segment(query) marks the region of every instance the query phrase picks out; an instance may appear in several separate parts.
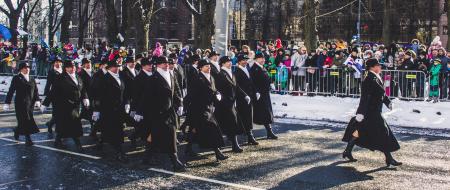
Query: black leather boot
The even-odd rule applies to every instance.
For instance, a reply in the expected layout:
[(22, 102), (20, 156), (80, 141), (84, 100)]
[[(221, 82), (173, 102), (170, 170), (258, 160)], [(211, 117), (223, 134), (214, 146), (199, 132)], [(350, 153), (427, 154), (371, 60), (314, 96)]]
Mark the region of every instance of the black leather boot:
[(78, 151), (79, 152), (84, 152), (84, 150), (82, 146), (79, 138), (73, 138), (73, 140), (75, 144)]
[(278, 139), (278, 138), (273, 132), (270, 124), (268, 124), (264, 125), (264, 126), (267, 132), (267, 139)]
[(343, 153), (343, 157), (344, 159), (347, 158), (350, 160), (348, 161), (354, 162), (358, 160), (353, 158), (355, 157), (352, 156), (352, 150), (356, 142), (357, 138), (353, 137), (351, 137), (353, 138), (349, 141), (345, 150)]
[(228, 159), (230, 157), (223, 155), (223, 153), (219, 150), (221, 149), (218, 148), (214, 149), (214, 150), (217, 162)]
[(177, 154), (175, 153), (171, 154), (169, 154), (169, 156), (172, 162), (173, 166), (175, 172), (182, 172), (186, 171), (186, 165), (181, 162), (178, 158)]
[(227, 138), (231, 141), (232, 145), (232, 151), (235, 153), (242, 153), (243, 151), (243, 150), (239, 145), (237, 138), (237, 137), (235, 134), (234, 136), (230, 136)]
[(252, 132), (250, 130), (247, 134), (248, 142), (248, 144), (253, 145), (259, 145), (259, 144), (254, 137)]
[(395, 166), (399, 166), (402, 165), (402, 162), (397, 162), (392, 156), (390, 152), (384, 152), (386, 159), (386, 164), (388, 168), (391, 165)]
[(61, 138), (57, 135), (55, 139), (54, 146), (57, 148), (65, 148), (65, 147), (62, 142), (62, 138)]
[(30, 146), (34, 145), (34, 144), (31, 139), (30, 135), (26, 135), (25, 138), (26, 136), (26, 140), (25, 144), (26, 146)]

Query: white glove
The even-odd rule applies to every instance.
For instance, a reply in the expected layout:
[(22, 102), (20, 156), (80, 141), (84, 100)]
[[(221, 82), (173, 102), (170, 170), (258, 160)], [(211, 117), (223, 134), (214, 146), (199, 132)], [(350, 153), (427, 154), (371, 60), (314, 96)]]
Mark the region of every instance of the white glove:
[(83, 104), (85, 108), (86, 106), (86, 108), (90, 106), (90, 102), (89, 99), (83, 99)]
[(250, 104), (251, 100), (249, 96), (246, 96), (245, 99), (247, 102), (247, 104)]
[(218, 101), (221, 101), (222, 97), (220, 93), (219, 93), (215, 95), (217, 96), (216, 97)]
[(42, 113), (44, 113), (46, 111), (47, 107), (43, 105), (40, 107), (41, 114)]
[(142, 116), (135, 114), (134, 119), (136, 122), (141, 122), (139, 121), (143, 120), (143, 116)]
[(9, 104), (4, 104), (3, 107), (4, 112), (5, 111), (9, 111), (10, 107)]
[(275, 90), (275, 85), (272, 83), (271, 82), (270, 86), (272, 90)]
[(98, 112), (93, 112), (92, 119), (94, 121), (98, 121), (98, 120), (100, 117), (100, 113)]
[(41, 102), (40, 101), (36, 101), (34, 105), (35, 107), (40, 108), (41, 106)]
[(178, 108), (177, 113), (178, 116), (182, 116), (183, 114), (183, 107), (182, 106)]
[(125, 107), (125, 112), (128, 114), (130, 111), (130, 104), (126, 104)]
[(132, 111), (131, 110), (130, 115), (133, 119), (136, 114), (136, 111)]
[(261, 95), (259, 94), (261, 93), (256, 93), (256, 100), (259, 100)]
[(360, 114), (357, 114), (355, 119), (356, 119), (357, 122), (361, 122), (364, 118), (364, 115)]
[(393, 103), (392, 102), (388, 105), (388, 109), (393, 110)]

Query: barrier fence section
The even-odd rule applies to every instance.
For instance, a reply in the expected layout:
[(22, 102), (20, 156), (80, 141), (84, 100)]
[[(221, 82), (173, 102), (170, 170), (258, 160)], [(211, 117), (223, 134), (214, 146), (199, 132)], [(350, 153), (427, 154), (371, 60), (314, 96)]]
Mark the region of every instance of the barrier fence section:
[[(346, 68), (324, 68), (304, 67), (294, 70), (284, 67), (279, 67), (276, 72), (271, 71), (270, 75), (275, 85), (274, 93), (282, 94), (305, 95), (318, 95), (341, 96), (359, 97), (361, 93), (361, 87), (362, 81), (367, 72), (365, 71), (359, 72)], [(425, 72), (419, 71), (387, 70), (383, 70), (380, 76), (382, 80), (386, 95), (392, 98), (398, 98), (410, 100), (424, 100), (428, 97), (429, 87), (429, 79)]]

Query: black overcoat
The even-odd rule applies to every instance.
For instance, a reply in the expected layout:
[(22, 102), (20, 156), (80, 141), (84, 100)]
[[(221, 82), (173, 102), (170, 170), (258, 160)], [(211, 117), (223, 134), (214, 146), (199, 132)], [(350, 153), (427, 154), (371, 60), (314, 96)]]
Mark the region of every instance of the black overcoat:
[(28, 135), (40, 132), (35, 122), (33, 115), (33, 111), (34, 105), (36, 101), (40, 101), (38, 93), (38, 89), (34, 78), (30, 76), (28, 82), (22, 74), (18, 74), (13, 77), (5, 100), (5, 104), (11, 104), (14, 93), (16, 94), (14, 101), (17, 123), (18, 124), (15, 132), (20, 135)]
[(93, 104), (94, 100), (92, 97), (92, 82), (93, 74), (88, 74), (83, 68), (78, 74), (78, 75), (82, 82), (84, 90), (89, 98), (89, 100), (91, 104), (89, 107), (85, 107), (83, 106), (81, 110), (81, 118), (91, 121), (92, 120)]
[(54, 81), (52, 89), (50, 90), (49, 97), (51, 100), (53, 105), (53, 109), (56, 125), (56, 132), (59, 137), (64, 138), (74, 138), (81, 137), (83, 134), (80, 112), (80, 108), (83, 99), (87, 99), (88, 97), (82, 81), (79, 76), (76, 76), (76, 80), (79, 81), (77, 85), (65, 71), (59, 76), (58, 80)]
[(242, 69), (238, 68), (237, 68), (234, 73), (236, 80), (237, 86), (244, 91), (246, 95), (247, 95), (251, 98), (251, 102), (249, 105), (242, 94), (237, 94), (237, 105), (236, 103), (237, 112), (241, 119), (243, 125), (246, 131), (248, 132), (253, 129), (253, 111), (252, 104), (256, 101), (255, 94), (255, 90), (254, 85), (252, 79), (248, 77)]
[(364, 120), (360, 123), (354, 122), (351, 121), (345, 132), (343, 141), (348, 142), (351, 138), (354, 131), (358, 129), (359, 137), (356, 142), (358, 146), (372, 150), (378, 150), (384, 152), (392, 152), (400, 149), (399, 143), (397, 141), (390, 128), (387, 124), (382, 115), (382, 107), (384, 103), (387, 107), (390, 103), (390, 99), (385, 95), (383, 84), (373, 72), (369, 72), (362, 84), (362, 91), (359, 106), (356, 113), (364, 115)]
[(195, 126), (196, 132), (194, 135), (194, 141), (198, 143), (200, 147), (207, 148), (218, 148), (224, 146), (224, 142), (221, 131), (214, 116), (214, 105), (217, 101), (216, 94), (217, 96), (217, 91), (215, 85), (214, 79), (211, 75), (210, 83), (205, 76), (200, 73), (197, 79), (193, 84), (193, 96), (191, 108), (192, 113), (192, 121), (191, 119), (192, 126)]
[(103, 78), (96, 97), (99, 101), (99, 105), (95, 107), (95, 111), (100, 111), (100, 125), (102, 132), (102, 138), (104, 141), (114, 145), (122, 144), (124, 139), (124, 125), (125, 119), (127, 115), (125, 111), (125, 105), (129, 103), (129, 100), (125, 98), (129, 96), (126, 95), (124, 80), (120, 79), (120, 85), (116, 80), (110, 73), (106, 73)]
[(271, 85), (271, 80), (266, 69), (257, 65), (257, 63), (254, 63), (250, 70), (250, 75), (252, 79), (257, 93), (260, 93), (260, 99), (253, 102), (253, 122), (260, 125), (273, 124), (273, 116), (272, 105), (270, 95), (271, 88), (270, 83)]
[(143, 95), (138, 108), (137, 114), (144, 116), (144, 125), (149, 127), (152, 141), (151, 142), (152, 151), (155, 151), (165, 153), (177, 153), (176, 139), (176, 130), (177, 126), (176, 117), (176, 105), (181, 105), (181, 99), (176, 93), (176, 82), (172, 76), (170, 86), (159, 72), (155, 72), (153, 74), (145, 85)]
[(231, 77), (225, 70), (221, 69), (217, 76), (215, 83), (217, 89), (221, 94), (222, 98), (220, 102), (219, 100), (216, 105), (215, 113), (214, 113), (222, 132), (228, 136), (238, 135), (239, 134), (243, 134), (245, 131), (240, 118), (237, 114), (236, 107), (236, 98), (240, 93), (240, 96), (248, 96), (236, 85), (236, 79), (234, 75)]

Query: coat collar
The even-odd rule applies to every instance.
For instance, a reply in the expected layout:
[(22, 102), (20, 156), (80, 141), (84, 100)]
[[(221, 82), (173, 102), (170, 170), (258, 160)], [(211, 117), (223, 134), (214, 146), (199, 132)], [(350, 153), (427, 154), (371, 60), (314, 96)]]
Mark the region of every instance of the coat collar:
[(78, 75), (75, 74), (75, 77), (78, 83), (78, 85), (75, 83), (69, 75), (68, 73), (64, 72), (60, 75), (67, 81), (68, 81), (68, 84), (69, 82), (72, 86), (77, 88), (80, 89), (80, 85), (81, 83), (79, 78)]

